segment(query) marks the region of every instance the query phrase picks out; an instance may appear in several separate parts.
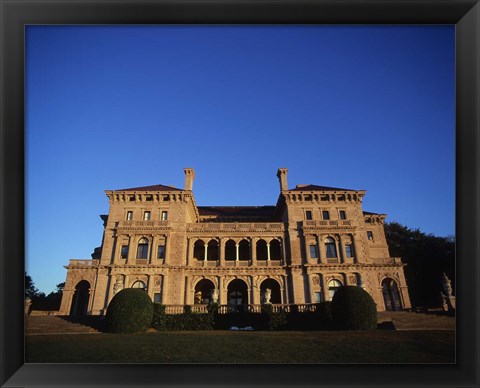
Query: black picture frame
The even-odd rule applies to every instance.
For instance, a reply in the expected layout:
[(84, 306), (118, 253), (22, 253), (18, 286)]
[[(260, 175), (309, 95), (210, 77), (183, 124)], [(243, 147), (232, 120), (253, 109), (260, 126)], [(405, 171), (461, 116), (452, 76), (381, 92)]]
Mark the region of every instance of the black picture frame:
[[(329, 0), (272, 0), (268, 1), (240, 0), (207, 1), (201, 0), (152, 0), (148, 1), (90, 0), (73, 1), (67, 0), (2, 0), (1, 5), (1, 70), (2, 92), (1, 119), (0, 274), (0, 348), (0, 384), (5, 387), (104, 386), (265, 386), (420, 387), (479, 387), (479, 345), (479, 213), (479, 130), (480, 6), (477, 0), (392, 1), (386, 0)], [(226, 365), (84, 364), (24, 364), (24, 321), (23, 312), (25, 211), (24, 174), (24, 26), (30, 24), (159, 24), (163, 23), (202, 24), (318, 24), (456, 24), (456, 164), (457, 344), (456, 364), (449, 365), (422, 364), (408, 365)]]

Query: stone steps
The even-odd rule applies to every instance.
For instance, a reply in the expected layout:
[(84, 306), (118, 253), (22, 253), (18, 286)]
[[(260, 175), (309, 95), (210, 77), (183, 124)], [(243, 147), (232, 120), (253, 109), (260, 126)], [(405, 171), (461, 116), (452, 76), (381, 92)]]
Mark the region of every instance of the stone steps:
[(26, 335), (53, 334), (70, 334), (93, 333), (98, 333), (99, 331), (100, 323), (98, 318), (94, 319), (87, 317), (84, 319), (76, 321), (72, 320), (68, 317), (62, 316), (29, 316), (26, 320)]

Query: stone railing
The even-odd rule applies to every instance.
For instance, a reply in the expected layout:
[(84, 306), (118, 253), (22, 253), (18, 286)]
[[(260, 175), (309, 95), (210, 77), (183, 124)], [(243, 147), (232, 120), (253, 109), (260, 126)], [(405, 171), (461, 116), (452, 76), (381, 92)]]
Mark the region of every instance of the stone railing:
[(168, 225), (168, 221), (154, 220), (144, 221), (146, 220), (136, 221), (132, 221), (122, 220), (124, 221), (119, 221), (116, 226), (120, 228), (131, 227), (164, 227)]
[(259, 231), (278, 232), (284, 230), (284, 224), (277, 222), (244, 223), (234, 222), (227, 223), (217, 222), (207, 222), (203, 223), (193, 223), (187, 224), (187, 232), (198, 232), (221, 231)]
[(392, 257), (388, 258), (371, 258), (371, 263), (374, 264), (386, 264), (390, 265), (397, 264), (402, 264), (401, 258), (399, 257)]
[(351, 226), (352, 224), (351, 220), (305, 220), (307, 221), (303, 221), (303, 226), (306, 227), (327, 227), (336, 226), (334, 227), (343, 226)]
[(69, 262), (69, 266), (98, 266), (99, 260), (95, 259), (70, 259)]
[[(317, 304), (271, 304), (273, 312), (283, 311), (288, 313), (291, 312), (316, 312)], [(222, 314), (242, 312), (261, 313), (263, 304), (250, 304), (248, 305), (241, 305), (237, 306), (229, 305), (220, 305), (218, 308), (217, 313)], [(165, 305), (165, 313), (171, 315), (184, 313), (185, 309), (184, 305)], [(208, 304), (197, 304), (190, 306), (193, 313), (208, 313)]]
[[(281, 260), (256, 260), (256, 266), (252, 260), (223, 260), (223, 267), (234, 267), (265, 266), (281, 266), (282, 264)], [(193, 266), (198, 267), (220, 267), (220, 260), (206, 260), (208, 261), (195, 259), (192, 260)]]

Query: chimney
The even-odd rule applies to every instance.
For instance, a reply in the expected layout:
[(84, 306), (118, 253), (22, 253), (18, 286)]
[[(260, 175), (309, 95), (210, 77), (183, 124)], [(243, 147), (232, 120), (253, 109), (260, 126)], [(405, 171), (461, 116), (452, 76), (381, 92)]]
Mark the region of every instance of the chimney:
[(193, 181), (195, 176), (194, 169), (190, 168), (186, 168), (184, 169), (185, 175), (185, 186), (184, 190), (188, 191), (192, 191), (193, 185)]
[(288, 190), (287, 175), (288, 169), (286, 168), (279, 168), (277, 172), (277, 176), (279, 179), (280, 184), (280, 188), (282, 192)]

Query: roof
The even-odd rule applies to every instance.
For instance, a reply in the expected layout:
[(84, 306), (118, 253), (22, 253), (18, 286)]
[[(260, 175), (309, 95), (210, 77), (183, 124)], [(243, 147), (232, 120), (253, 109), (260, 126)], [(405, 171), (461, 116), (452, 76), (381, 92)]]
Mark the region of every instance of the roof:
[(290, 189), (290, 191), (359, 191), (357, 190), (331, 187), (314, 185), (297, 185), (294, 189)]
[(112, 190), (115, 191), (180, 191), (182, 190), (174, 187), (159, 184), (157, 185), (146, 186), (131, 188)]
[(199, 215), (235, 216), (273, 216), (276, 206), (198, 206)]

